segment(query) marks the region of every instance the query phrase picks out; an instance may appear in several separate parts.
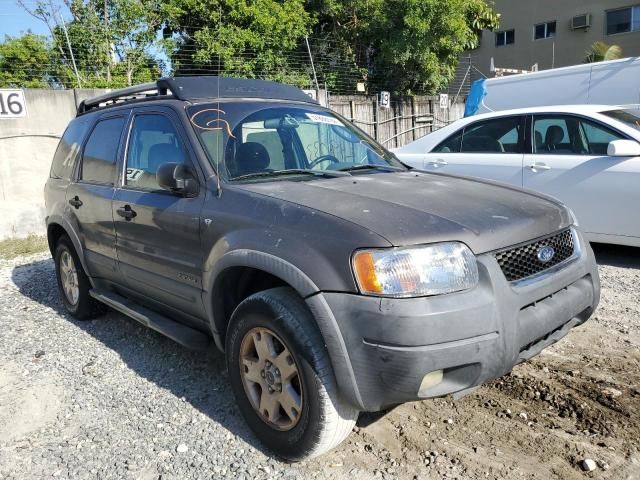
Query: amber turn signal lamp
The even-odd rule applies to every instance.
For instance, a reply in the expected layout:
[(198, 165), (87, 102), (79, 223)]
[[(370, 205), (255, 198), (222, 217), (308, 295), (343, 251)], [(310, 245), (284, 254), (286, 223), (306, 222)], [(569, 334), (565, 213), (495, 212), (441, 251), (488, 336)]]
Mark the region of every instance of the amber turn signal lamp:
[(377, 277), (375, 270), (374, 261), (372, 253), (364, 251), (355, 254), (353, 261), (354, 268), (356, 279), (360, 288), (363, 293), (382, 293), (382, 286)]

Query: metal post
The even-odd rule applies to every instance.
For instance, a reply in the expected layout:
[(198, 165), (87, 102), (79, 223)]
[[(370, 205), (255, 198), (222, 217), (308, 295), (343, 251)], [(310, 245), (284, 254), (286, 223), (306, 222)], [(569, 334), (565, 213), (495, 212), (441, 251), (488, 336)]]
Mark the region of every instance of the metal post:
[(73, 52), (70, 42), (67, 29), (64, 20), (60, 14), (59, 15), (59, 16), (65, 36), (67, 44), (69, 49), (73, 67), (77, 79), (78, 87), (79, 88), (81, 88), (81, 82), (79, 74), (77, 69)]
[(416, 107), (415, 96), (411, 96), (411, 121), (412, 133), (411, 131), (413, 141), (416, 140)]
[(319, 91), (319, 86), (318, 82), (315, 68), (313, 58), (311, 51), (310, 46), (308, 39), (308, 36), (305, 36), (305, 40), (312, 69), (314, 78), (314, 82), (316, 86), (316, 90)]
[(374, 133), (374, 137), (376, 141), (379, 141), (379, 94), (376, 94), (375, 99), (375, 107), (374, 114), (375, 118)]

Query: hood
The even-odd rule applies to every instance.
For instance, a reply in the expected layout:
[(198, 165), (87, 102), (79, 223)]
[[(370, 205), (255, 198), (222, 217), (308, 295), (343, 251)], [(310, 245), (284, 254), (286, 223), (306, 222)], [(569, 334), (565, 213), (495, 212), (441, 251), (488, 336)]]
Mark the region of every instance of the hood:
[(560, 204), (535, 194), (487, 182), (444, 175), (412, 171), (397, 173), (377, 173), (301, 181), (287, 180), (244, 184), (241, 188), (260, 194), (297, 204), (344, 219), (376, 233), (395, 246), (402, 246), (445, 241), (463, 241), (477, 254), (510, 246), (552, 233), (568, 226), (571, 222), (568, 211)]

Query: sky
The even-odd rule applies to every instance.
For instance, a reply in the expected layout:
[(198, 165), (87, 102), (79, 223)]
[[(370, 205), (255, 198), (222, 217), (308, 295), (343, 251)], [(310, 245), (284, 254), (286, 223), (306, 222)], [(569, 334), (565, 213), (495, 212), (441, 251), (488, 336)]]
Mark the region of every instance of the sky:
[[(44, 23), (28, 14), (15, 0), (0, 0), (0, 41), (3, 41), (5, 35), (17, 36), (30, 30), (34, 33), (48, 35), (49, 33)], [(36, 5), (36, 0), (25, 0), (25, 4), (32, 9)]]

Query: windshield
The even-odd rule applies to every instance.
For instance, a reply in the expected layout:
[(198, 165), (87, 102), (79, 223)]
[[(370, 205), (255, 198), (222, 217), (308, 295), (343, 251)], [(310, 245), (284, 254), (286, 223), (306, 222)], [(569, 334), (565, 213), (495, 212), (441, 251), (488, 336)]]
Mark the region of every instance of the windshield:
[(229, 180), (291, 178), (297, 175), (313, 178), (329, 178), (355, 172), (364, 174), (405, 170), (404, 166), (391, 154), (361, 131), (338, 116), (319, 107), (309, 106), (279, 106), (266, 102), (222, 102), (191, 107), (188, 112), (192, 125), (199, 136), (214, 168)]
[(601, 112), (604, 115), (619, 121), (635, 129), (640, 131), (640, 109), (628, 109), (624, 110), (620, 109), (621, 110), (613, 110)]

